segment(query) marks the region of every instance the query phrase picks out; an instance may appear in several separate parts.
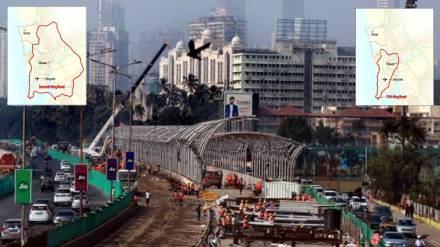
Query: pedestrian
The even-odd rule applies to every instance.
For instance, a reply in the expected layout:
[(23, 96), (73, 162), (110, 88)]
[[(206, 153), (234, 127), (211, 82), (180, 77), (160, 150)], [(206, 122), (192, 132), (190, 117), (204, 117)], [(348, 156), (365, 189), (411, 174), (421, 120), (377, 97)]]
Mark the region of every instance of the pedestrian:
[(414, 218), (414, 209), (415, 211), (414, 205), (415, 204), (411, 203), (409, 209), (409, 214), (411, 215), (408, 215), (412, 218)]
[(173, 196), (175, 204), (176, 206), (178, 203), (178, 193), (179, 192), (175, 191), (173, 192)]
[(198, 204), (196, 208), (197, 218), (199, 222), (201, 219), (201, 214), (202, 208), (201, 204)]
[(242, 191), (244, 186), (242, 182), (242, 180), (240, 177), (241, 181), (239, 183), (239, 189), (240, 195), (242, 195)]
[(145, 202), (147, 207), (149, 207), (150, 197), (151, 199), (151, 194), (148, 189), (145, 193)]
[(178, 194), (178, 198), (180, 206), (183, 206), (183, 202), (184, 194), (182, 191), (179, 191)]
[(405, 203), (405, 216), (408, 217), (409, 217), (409, 212), (410, 208), (409, 210), (409, 204), (407, 203)]

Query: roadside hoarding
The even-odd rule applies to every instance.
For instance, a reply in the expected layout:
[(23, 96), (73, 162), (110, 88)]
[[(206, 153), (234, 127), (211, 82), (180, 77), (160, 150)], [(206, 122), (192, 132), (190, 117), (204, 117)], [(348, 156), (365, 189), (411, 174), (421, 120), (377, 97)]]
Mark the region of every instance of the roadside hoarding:
[(244, 93), (224, 92), (224, 117), (227, 118), (243, 116), (256, 116), (256, 110), (258, 107), (258, 94), (254, 93)]
[(114, 159), (112, 158), (107, 160), (107, 167), (106, 172), (107, 180), (116, 180), (117, 178), (117, 167), (118, 169), (117, 159)]
[(133, 170), (134, 168), (134, 152), (126, 152), (126, 159), (125, 163), (126, 167), (125, 169), (129, 170)]
[(75, 188), (76, 191), (87, 191), (88, 189), (88, 168), (86, 164), (76, 164), (74, 168)]
[(15, 203), (18, 204), (30, 204), (32, 201), (32, 170), (28, 169), (19, 169), (15, 170)]

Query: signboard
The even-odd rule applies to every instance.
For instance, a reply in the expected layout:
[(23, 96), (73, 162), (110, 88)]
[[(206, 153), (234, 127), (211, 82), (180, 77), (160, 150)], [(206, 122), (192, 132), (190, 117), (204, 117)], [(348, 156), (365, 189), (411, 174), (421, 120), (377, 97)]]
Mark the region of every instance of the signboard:
[(28, 169), (19, 169), (15, 170), (15, 203), (18, 204), (30, 204), (32, 201), (32, 170)]
[(87, 85), (86, 64), (87, 60), (86, 55), (87, 46), (86, 41), (86, 7), (8, 7), (8, 105), (86, 105), (87, 96), (86, 91)]
[(125, 169), (129, 170), (133, 170), (134, 168), (134, 152), (126, 152), (126, 162), (125, 160), (126, 167)]
[(224, 92), (224, 117), (227, 118), (242, 116), (255, 116), (255, 107), (258, 107), (258, 94), (250, 93), (234, 93)]
[(106, 172), (107, 180), (116, 180), (117, 178), (117, 172), (118, 164), (117, 159), (108, 159), (107, 162), (107, 170)]
[(88, 168), (86, 164), (76, 164), (74, 168), (75, 188), (76, 191), (84, 191), (88, 190)]

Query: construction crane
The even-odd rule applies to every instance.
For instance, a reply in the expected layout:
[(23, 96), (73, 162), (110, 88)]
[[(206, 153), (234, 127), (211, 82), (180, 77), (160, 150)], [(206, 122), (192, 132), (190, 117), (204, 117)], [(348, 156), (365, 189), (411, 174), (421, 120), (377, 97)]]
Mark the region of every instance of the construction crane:
[(413, 8), (417, 8), (417, 3), (416, 5), (417, 0), (406, 0), (406, 4), (405, 8), (409, 8), (409, 9)]
[[(115, 108), (115, 110), (114, 115), (110, 116), (110, 117), (99, 132), (92, 142), (89, 147), (85, 149), (85, 153), (86, 153), (92, 156), (102, 156), (102, 155), (104, 151), (104, 146), (100, 151), (100, 152), (95, 151), (96, 146), (104, 135), (112, 125), (113, 124), (113, 120), (119, 113), (123, 108), (122, 106), (119, 106)], [(131, 91), (132, 95), (135, 92), (143, 80), (157, 61), (166, 48), (170, 45), (167, 44), (165, 42), (147, 66), (143, 72), (136, 81), (134, 85), (132, 86)], [(106, 143), (106, 141), (103, 142)]]

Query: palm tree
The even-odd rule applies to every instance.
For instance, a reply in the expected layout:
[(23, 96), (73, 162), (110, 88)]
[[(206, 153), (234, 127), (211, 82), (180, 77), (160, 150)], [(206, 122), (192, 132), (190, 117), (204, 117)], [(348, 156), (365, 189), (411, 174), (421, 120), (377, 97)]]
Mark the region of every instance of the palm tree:
[(140, 122), (144, 118), (145, 114), (145, 109), (142, 104), (137, 104), (134, 109), (134, 113)]

